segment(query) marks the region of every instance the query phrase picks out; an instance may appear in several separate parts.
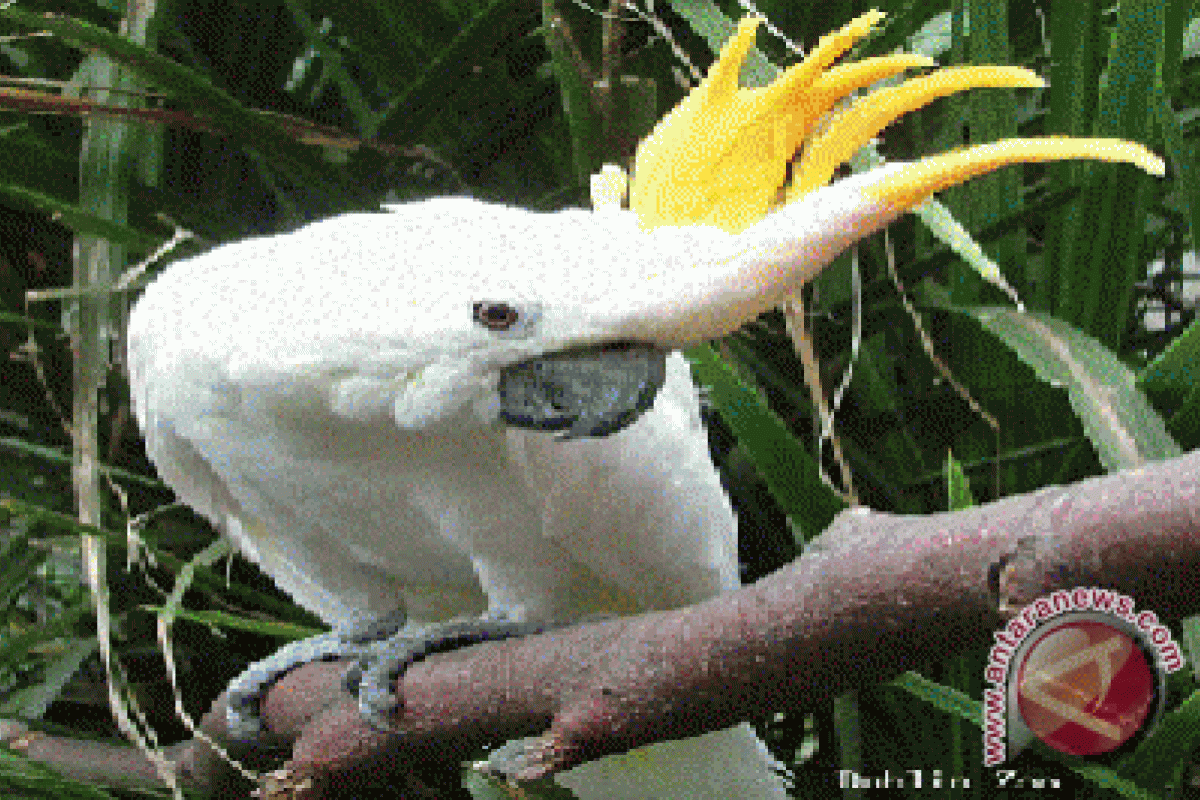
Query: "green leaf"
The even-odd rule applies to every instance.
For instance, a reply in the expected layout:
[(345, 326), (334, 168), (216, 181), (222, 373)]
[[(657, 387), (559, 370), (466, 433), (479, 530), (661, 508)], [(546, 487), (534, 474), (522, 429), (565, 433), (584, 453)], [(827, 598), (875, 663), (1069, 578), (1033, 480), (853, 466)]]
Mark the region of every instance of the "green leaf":
[(915, 672), (910, 671), (894, 679), (891, 683), (946, 713), (971, 722), (978, 727), (982, 727), (983, 719), (982, 703), (957, 690), (937, 683), (926, 678)]
[[(74, 629), (86, 612), (83, 607), (76, 607), (59, 614), (45, 624), (14, 633), (10, 632), (0, 640), (0, 667), (6, 670), (14, 670), (31, 659), (34, 649), (65, 636), (70, 641), (74, 641)], [(27, 691), (10, 693), (0, 704), (0, 714), (17, 715), (43, 706), (48, 696), (37, 687), (29, 687)], [(52, 693), (56, 698), (60, 687)]]
[[(72, 456), (57, 448), (34, 444), (23, 440), (11, 437), (0, 437), (0, 448), (6, 448), (42, 459), (58, 465), (64, 468), (69, 468), (72, 464)], [(117, 478), (151, 488), (166, 488), (165, 484), (159, 480), (125, 470), (105, 464), (97, 465), (102, 474), (112, 478)]]
[(24, 757), (6, 748), (0, 748), (0, 795), (11, 798), (54, 798), (58, 800), (114, 800), (114, 796), (100, 788), (60, 776), (47, 766)]
[(57, 656), (45, 662), (41, 681), (13, 693), (5, 698), (1, 713), (12, 714), (24, 719), (42, 719), (50, 705), (58, 699), (66, 685), (87, 659), (97, 651), (99, 644), (94, 635), (83, 638), (71, 637), (57, 642), (62, 645)]
[(1122, 775), (1153, 791), (1166, 793), (1169, 785), (1178, 776), (1181, 766), (1190, 762), (1192, 754), (1200, 744), (1200, 693), (1195, 693), (1175, 710), (1163, 716), (1153, 733), (1140, 744), (1135, 752), (1122, 761), (1117, 769)]
[(543, 20), (542, 31), (550, 54), (555, 76), (560, 86), (563, 110), (571, 136), (574, 159), (574, 179), (578, 186), (587, 186), (590, 176), (601, 167), (604, 156), (600, 151), (603, 140), (602, 121), (592, 102), (592, 89), (587, 76), (590, 67), (581, 61), (582, 56), (571, 47), (563, 20), (553, 3), (546, 0), (543, 4)]
[(726, 421), (766, 482), (769, 490), (784, 512), (809, 538), (824, 530), (835, 515), (845, 507), (840, 497), (821, 481), (817, 464), (755, 390), (741, 380), (727, 362), (719, 356), (712, 346), (705, 344), (684, 351), (701, 385), (707, 387), (709, 400)]
[(0, 547), (0, 608), (8, 608), (18, 599), (39, 566), (46, 561), (50, 553), (49, 547), (31, 546), (32, 535), (27, 531), (6, 537)]
[(573, 800), (577, 797), (573, 792), (557, 784), (550, 778), (546, 778), (522, 783), (517, 792), (502, 778), (484, 774), (474, 769), (467, 769), (464, 774), (463, 784), (475, 800), (511, 800), (516, 797), (525, 798), (529, 800)]
[(236, 629), (264, 636), (278, 637), (293, 641), (324, 633), (323, 629), (290, 623), (249, 618), (221, 611), (200, 611), (184, 609), (170, 609), (164, 606), (141, 605), (141, 608), (159, 615), (169, 613), (178, 619), (187, 619), (204, 625)]
[(1164, 421), (1136, 387), (1136, 377), (1124, 363), (1094, 338), (1047, 314), (1036, 312), (1022, 313), (1008, 308), (956, 306), (942, 303), (943, 309), (973, 317), (987, 330), (1003, 342), (1047, 384), (1066, 389), (1070, 403), (1106, 469), (1112, 471), (1136, 467), (1149, 460), (1160, 460), (1180, 455), (1181, 449), (1167, 431)]
[(969, 481), (959, 461), (955, 459), (952, 453), (948, 453), (946, 461), (948, 504), (948, 511), (955, 511), (974, 507), (976, 503), (970, 489)]
[(1190, 325), (1184, 332), (1172, 341), (1160, 355), (1143, 368), (1137, 377), (1138, 383), (1145, 388), (1155, 390), (1178, 389), (1189, 389), (1200, 383), (1200, 319)]
[(357, 130), (368, 138), (373, 136), (378, 122), (378, 116), (371, 110), (361, 89), (346, 69), (338, 46), (315, 25), (303, 5), (293, 0), (283, 0), (310, 48), (320, 54), (324, 68), (331, 76), (347, 106), (354, 118)]
[(420, 128), (428, 124), (430, 116), (438, 113), (438, 107), (445, 102), (445, 98), (454, 94), (453, 82), (459, 74), (456, 67), (461, 62), (470, 63), (469, 59), (475, 54), (490, 51), (494, 46), (495, 31), (504, 17), (513, 14), (515, 5), (512, 0), (492, 0), (458, 28), (457, 35), (424, 62), (422, 72), (408, 85), (394, 95), (379, 126), (379, 136), (408, 139)]

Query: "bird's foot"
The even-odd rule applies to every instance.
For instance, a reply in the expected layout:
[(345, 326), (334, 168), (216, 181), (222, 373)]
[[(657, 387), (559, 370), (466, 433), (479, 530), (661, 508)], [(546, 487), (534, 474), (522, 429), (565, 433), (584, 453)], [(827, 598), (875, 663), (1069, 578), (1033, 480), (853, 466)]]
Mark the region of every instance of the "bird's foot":
[(310, 662), (348, 658), (364, 658), (372, 645), (396, 636), (405, 624), (405, 615), (401, 609), (388, 614), (330, 632), (290, 643), (263, 660), (252, 664), (229, 684), (226, 726), (232, 740), (243, 744), (258, 743), (262, 740), (261, 702), (273, 684), (289, 672)]
[(451, 651), (478, 644), (540, 633), (552, 626), (485, 617), (451, 621), (400, 631), (391, 636), (373, 641), (366, 647), (357, 665), (347, 673), (346, 687), (358, 697), (360, 714), (375, 729), (383, 731), (394, 730), (392, 721), (398, 709), (399, 699), (395, 691), (396, 683), (409, 666), (433, 654)]
[(397, 682), (409, 666), (431, 655), (483, 643), (539, 633), (556, 625), (515, 622), (501, 618), (471, 618), (424, 626), (405, 627), (404, 612), (397, 611), (388, 615), (288, 644), (267, 658), (251, 665), (229, 685), (226, 724), (232, 742), (257, 749), (272, 747), (261, 720), (261, 703), (273, 685), (291, 671), (316, 660), (357, 659), (346, 673), (345, 686), (358, 700), (360, 713), (365, 721), (377, 730), (391, 731), (399, 702), (395, 689)]

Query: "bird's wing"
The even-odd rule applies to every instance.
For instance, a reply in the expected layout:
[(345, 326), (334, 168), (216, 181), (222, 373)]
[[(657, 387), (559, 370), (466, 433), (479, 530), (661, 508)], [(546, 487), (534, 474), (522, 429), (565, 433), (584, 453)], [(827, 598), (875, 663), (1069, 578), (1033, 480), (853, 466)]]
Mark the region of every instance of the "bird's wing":
[[(404, 437), (389, 424), (361, 424), (341, 433), (333, 426), (304, 430), (229, 404), (219, 412), (200, 408), (170, 417), (149, 412), (145, 424), (150, 458), (183, 501), (205, 514), (299, 603), (329, 622), (345, 622), (363, 613), (384, 613), (406, 603), (414, 617), (437, 618), (482, 610), (483, 597), (468, 556), (443, 537), (441, 528), (413, 499), (409, 490), (414, 475), (407, 467)], [(347, 452), (347, 443), (357, 443), (358, 452)]]

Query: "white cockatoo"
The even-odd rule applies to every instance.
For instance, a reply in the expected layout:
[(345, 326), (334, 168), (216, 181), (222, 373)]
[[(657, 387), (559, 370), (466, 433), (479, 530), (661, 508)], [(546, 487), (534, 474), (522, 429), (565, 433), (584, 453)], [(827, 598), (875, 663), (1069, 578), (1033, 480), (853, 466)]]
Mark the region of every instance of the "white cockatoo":
[[(1007, 163), (1074, 157), (1131, 162), (1162, 175), (1163, 163), (1139, 145), (1109, 140), (1013, 140), (914, 163), (890, 165), (828, 185), (838, 165), (894, 118), (937, 97), (971, 86), (1041, 86), (1026, 70), (998, 67), (943, 70), (838, 106), (851, 91), (929, 61), (919, 56), (892, 56), (834, 67), (830, 64), (883, 16), (872, 12), (822, 40), (811, 55), (768, 88), (737, 89), (737, 74), (760, 20), (745, 19), (710, 72), (638, 149), (628, 211), (615, 206), (541, 213), (463, 198), (434, 199), (327, 219), (287, 234), (236, 242), (170, 266), (146, 291), (131, 314), (127, 347), (132, 397), (152, 462), (181, 499), (209, 519), (301, 605), (336, 627), (403, 608), (414, 624), (478, 614), (537, 622), (678, 607), (739, 586), (734, 516), (709, 458), (694, 385), (678, 348), (726, 334), (787, 298), (843, 250), (940, 189)], [(558, 778), (582, 797), (784, 797), (783, 785), (761, 743), (745, 725), (692, 739), (668, 742), (580, 766)], [(558, 413), (570, 437), (536, 429)], [(662, 365), (665, 356), (665, 383), (647, 411)], [(784, 171), (799, 149), (789, 186)]]

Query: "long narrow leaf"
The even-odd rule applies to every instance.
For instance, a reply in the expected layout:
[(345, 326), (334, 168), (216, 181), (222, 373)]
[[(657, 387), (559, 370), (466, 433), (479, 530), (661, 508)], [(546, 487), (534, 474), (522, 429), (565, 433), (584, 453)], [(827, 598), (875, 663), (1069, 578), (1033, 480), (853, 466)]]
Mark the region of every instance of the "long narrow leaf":
[(1109, 350), (1093, 338), (1050, 315), (1037, 312), (1023, 313), (1004, 308), (988, 307), (963, 307), (945, 303), (943, 309), (972, 317), (1006, 345), (1044, 381), (1067, 390), (1070, 403), (1106, 469), (1112, 471), (1139, 466), (1148, 460), (1159, 460), (1179, 455), (1182, 451), (1168, 433), (1164, 422), (1136, 386), (1136, 376)]
[(744, 384), (710, 345), (700, 345), (685, 352), (701, 384), (708, 388), (708, 398), (729, 425), (766, 482), (770, 491), (785, 513), (810, 538), (825, 528), (837, 513), (845, 507), (840, 498), (820, 480), (818, 466), (805, 449), (792, 435), (785, 424), (765, 404), (754, 389)]

